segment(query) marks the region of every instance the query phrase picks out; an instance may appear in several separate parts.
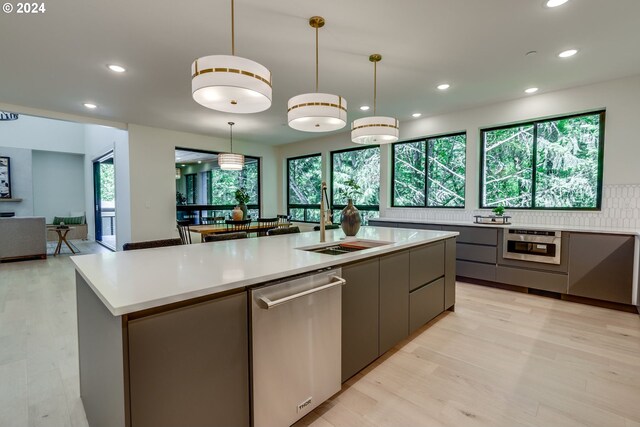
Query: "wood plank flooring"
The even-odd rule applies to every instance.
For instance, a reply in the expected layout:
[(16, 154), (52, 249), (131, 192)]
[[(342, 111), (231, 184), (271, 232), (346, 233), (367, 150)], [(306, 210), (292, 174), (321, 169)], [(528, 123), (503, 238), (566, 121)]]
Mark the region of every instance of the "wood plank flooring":
[[(457, 283), (456, 313), (446, 313), (349, 381), (340, 393), (300, 421), (295, 426), (587, 426), (640, 427), (640, 319), (638, 315), (462, 283)], [(88, 426), (79, 396), (74, 274), (68, 255), (40, 260), (0, 264), (0, 426)], [(87, 243), (79, 247), (83, 252), (107, 250)]]
[(340, 393), (298, 422), (295, 426), (555, 426), (640, 427), (640, 317), (634, 314), (463, 283), (457, 283), (456, 313), (445, 313), (349, 381)]

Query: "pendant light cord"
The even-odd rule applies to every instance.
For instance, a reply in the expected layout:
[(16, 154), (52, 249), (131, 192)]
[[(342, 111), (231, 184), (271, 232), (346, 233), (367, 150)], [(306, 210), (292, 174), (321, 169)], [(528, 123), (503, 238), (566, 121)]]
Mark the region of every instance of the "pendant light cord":
[(377, 91), (377, 61), (375, 61), (374, 64), (374, 116), (376, 115), (376, 111)]
[(232, 43), (232, 55), (235, 56), (235, 42), (234, 13), (234, 0), (231, 0), (231, 25), (232, 39), (231, 37)]
[(319, 76), (318, 78), (319, 72), (318, 73), (319, 66), (319, 49), (318, 47), (319, 43), (318, 38), (319, 40), (318, 32), (319, 28), (317, 27), (315, 28), (316, 34), (316, 85), (315, 90), (316, 94), (318, 91), (319, 83)]
[(228, 123), (230, 126), (230, 153), (233, 154), (233, 133), (232, 128), (234, 124), (233, 122), (228, 122)]

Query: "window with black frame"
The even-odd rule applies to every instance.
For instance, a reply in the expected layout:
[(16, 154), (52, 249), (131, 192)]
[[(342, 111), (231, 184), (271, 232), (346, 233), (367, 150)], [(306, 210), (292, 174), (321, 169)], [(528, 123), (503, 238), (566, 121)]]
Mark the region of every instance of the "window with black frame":
[(245, 156), (244, 168), (238, 171), (220, 170), (217, 159), (218, 153), (214, 152), (180, 148), (176, 148), (175, 154), (176, 160), (176, 169), (181, 170), (176, 175), (176, 192), (177, 214), (178, 219), (192, 219), (194, 223), (202, 222), (204, 217), (221, 217), (230, 218), (231, 212), (238, 203), (235, 197), (236, 190), (243, 187), (250, 197), (247, 204), (248, 214), (254, 219), (260, 217), (260, 158)]
[(481, 130), (481, 153), (480, 208), (488, 208), (498, 206), (520, 209), (551, 209), (596, 210), (601, 207), (605, 111), (588, 113), (554, 118), (486, 129)]
[(458, 133), (393, 144), (392, 186), (393, 196), (392, 207), (435, 207), (464, 208), (465, 204), (466, 143), (466, 133)]
[(354, 198), (353, 202), (360, 212), (363, 224), (368, 224), (368, 219), (379, 217), (380, 165), (380, 149), (378, 145), (369, 147), (357, 148), (331, 152), (331, 188), (334, 222), (339, 221), (340, 212), (347, 204), (345, 193), (351, 181), (359, 187), (358, 194)]
[(288, 213), (293, 221), (306, 222), (320, 222), (320, 207), (322, 172), (322, 161), (320, 153), (287, 159), (287, 205)]
[(197, 174), (188, 174), (185, 176), (186, 182), (186, 204), (196, 204), (197, 197), (196, 194), (196, 180)]

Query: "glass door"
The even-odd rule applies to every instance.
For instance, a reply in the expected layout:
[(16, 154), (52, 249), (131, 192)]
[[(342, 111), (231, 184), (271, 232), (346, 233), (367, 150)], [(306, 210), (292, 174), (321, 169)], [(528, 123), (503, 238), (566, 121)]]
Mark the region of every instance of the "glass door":
[(115, 215), (116, 211), (115, 200), (115, 174), (113, 152), (111, 152), (93, 162), (94, 190), (95, 228), (95, 238), (97, 242), (112, 250), (116, 251), (116, 219)]

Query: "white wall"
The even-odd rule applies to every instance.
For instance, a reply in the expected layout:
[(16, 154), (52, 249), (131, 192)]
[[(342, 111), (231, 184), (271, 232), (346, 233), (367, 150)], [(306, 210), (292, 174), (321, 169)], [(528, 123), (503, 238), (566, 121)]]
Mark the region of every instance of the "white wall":
[(0, 156), (10, 158), (10, 174), (11, 196), (16, 199), (23, 199), (18, 202), (8, 202), (4, 201), (0, 202), (0, 212), (14, 212), (16, 216), (31, 216), (34, 214), (33, 207), (33, 190), (32, 167), (32, 149), (4, 147), (0, 146)]
[(35, 216), (45, 216), (49, 225), (55, 216), (69, 216), (70, 212), (85, 211), (84, 155), (34, 150), (32, 155), (33, 163), (33, 211)]
[[(467, 130), (467, 161), (466, 210), (414, 208), (390, 208), (390, 146), (382, 146), (380, 199), (382, 216), (420, 219), (469, 220), (478, 208), (479, 164), (479, 137), (481, 128), (514, 122), (606, 108), (603, 208), (602, 212), (589, 213), (524, 211), (510, 212), (519, 222), (572, 224), (578, 222), (582, 225), (596, 225), (597, 221), (610, 218), (612, 226), (623, 226), (626, 219), (640, 218), (640, 213), (633, 211), (640, 203), (640, 199), (631, 198), (621, 206), (617, 201), (625, 186), (629, 186), (631, 194), (635, 194), (635, 186), (640, 184), (640, 176), (636, 160), (640, 158), (640, 137), (636, 129), (636, 123), (640, 113), (640, 75), (628, 78), (532, 96), (453, 113), (401, 122), (401, 140), (408, 140), (421, 137)], [(285, 162), (286, 158), (312, 153), (322, 152), (325, 160), (331, 150), (354, 147), (347, 132), (325, 137), (303, 142), (279, 146), (279, 155), (282, 162), (278, 172), (278, 201), (281, 208), (286, 208), (286, 185)]]
[(2, 126), (0, 126), (0, 146), (6, 147), (27, 148), (38, 150), (84, 154), (84, 126), (77, 123), (23, 115), (20, 115), (18, 119), (14, 121), (2, 122)]
[(85, 207), (87, 218), (89, 239), (95, 239), (95, 223), (93, 169), (93, 161), (112, 151), (114, 152), (115, 183), (115, 199), (116, 212), (115, 216), (116, 226), (116, 248), (121, 249), (122, 245), (131, 241), (131, 219), (130, 186), (129, 175), (130, 171), (128, 134), (124, 130), (98, 125), (84, 125), (85, 160), (84, 165), (85, 195)]
[[(175, 147), (217, 151), (227, 151), (230, 143), (227, 139), (173, 131), (131, 124), (129, 128), (129, 150), (131, 197), (131, 236), (133, 241), (151, 240), (178, 236), (175, 225), (176, 211), (175, 193), (176, 189), (175, 168)], [(265, 216), (279, 213), (277, 198), (277, 180), (278, 160), (276, 147), (239, 141), (234, 138), (234, 152), (236, 152), (261, 158), (262, 211)]]

